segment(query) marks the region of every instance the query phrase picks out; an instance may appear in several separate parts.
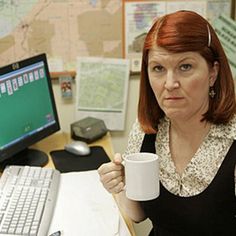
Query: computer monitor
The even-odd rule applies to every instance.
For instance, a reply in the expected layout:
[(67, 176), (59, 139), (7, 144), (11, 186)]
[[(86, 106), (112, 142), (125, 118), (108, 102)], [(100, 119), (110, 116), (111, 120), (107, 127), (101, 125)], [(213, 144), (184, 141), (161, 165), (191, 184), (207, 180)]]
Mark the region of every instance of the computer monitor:
[(55, 103), (49, 71), (46, 56), (44, 53), (36, 56), (22, 60), (12, 64), (0, 68), (0, 167), (10, 164), (41, 166), (45, 165), (48, 161), (48, 155), (38, 150), (28, 148), (33, 144), (52, 134), (60, 129), (59, 121)]

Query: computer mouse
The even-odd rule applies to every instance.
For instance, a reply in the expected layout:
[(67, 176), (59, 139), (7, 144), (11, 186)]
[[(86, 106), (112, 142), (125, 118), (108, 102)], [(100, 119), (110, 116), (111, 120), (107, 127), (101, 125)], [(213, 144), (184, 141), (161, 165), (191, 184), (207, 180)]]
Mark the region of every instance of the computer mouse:
[(82, 141), (75, 141), (65, 145), (65, 150), (76, 155), (80, 156), (84, 156), (89, 155), (91, 151), (90, 148), (87, 143), (86, 143)]

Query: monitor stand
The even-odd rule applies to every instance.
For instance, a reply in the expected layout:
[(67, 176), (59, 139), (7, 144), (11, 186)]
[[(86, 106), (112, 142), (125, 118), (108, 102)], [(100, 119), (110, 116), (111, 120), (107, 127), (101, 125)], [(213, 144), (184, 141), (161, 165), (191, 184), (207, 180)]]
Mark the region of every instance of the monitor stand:
[(34, 166), (38, 166), (42, 167), (46, 165), (47, 164), (49, 159), (47, 154), (44, 152), (39, 150), (28, 148), (16, 154), (9, 159), (6, 160), (1, 163), (0, 164), (0, 169), (2, 170), (8, 165), (23, 165)]

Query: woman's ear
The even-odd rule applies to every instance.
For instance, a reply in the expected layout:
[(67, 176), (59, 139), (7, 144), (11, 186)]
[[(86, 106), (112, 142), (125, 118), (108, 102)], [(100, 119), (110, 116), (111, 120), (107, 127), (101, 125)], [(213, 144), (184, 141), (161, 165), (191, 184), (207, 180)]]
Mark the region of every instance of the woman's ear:
[(209, 82), (211, 87), (213, 86), (218, 76), (219, 68), (219, 62), (217, 61), (215, 61), (213, 66), (210, 70), (210, 75), (209, 80), (210, 80)]

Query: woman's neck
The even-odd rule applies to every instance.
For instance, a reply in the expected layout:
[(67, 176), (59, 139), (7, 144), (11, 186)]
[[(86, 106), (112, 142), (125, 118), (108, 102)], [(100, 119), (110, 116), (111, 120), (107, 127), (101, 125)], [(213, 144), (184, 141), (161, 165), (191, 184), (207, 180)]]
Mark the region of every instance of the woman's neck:
[(176, 170), (179, 174), (182, 174), (186, 167), (201, 145), (204, 139), (207, 135), (210, 129), (210, 123), (206, 122), (193, 122), (181, 123), (173, 122), (173, 120), (170, 124), (169, 135), (169, 146), (171, 154), (171, 157), (175, 164)]
[(170, 132), (174, 132), (179, 135), (177, 136), (187, 137), (192, 136), (190, 137), (197, 136), (201, 136), (208, 133), (209, 130), (211, 125), (210, 124), (210, 123), (205, 121), (201, 121), (200, 118), (199, 119), (185, 120), (180, 120), (182, 121), (176, 120), (170, 120)]

